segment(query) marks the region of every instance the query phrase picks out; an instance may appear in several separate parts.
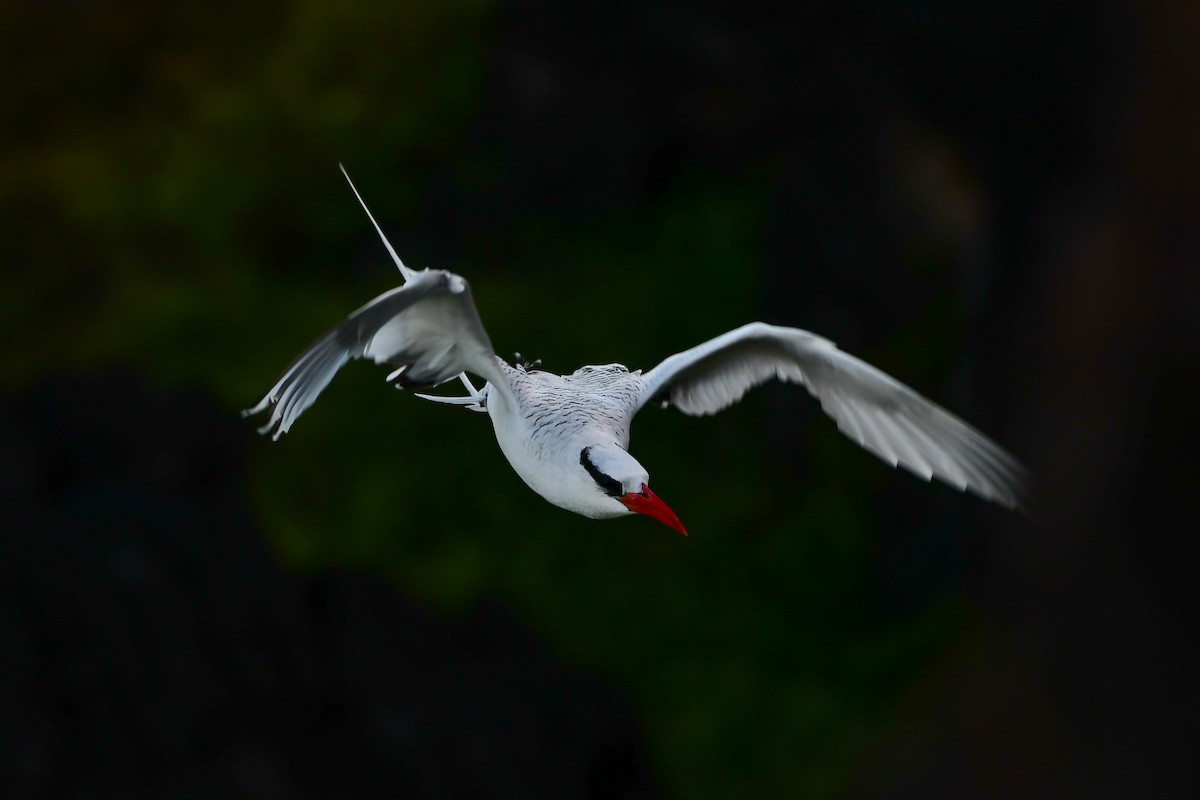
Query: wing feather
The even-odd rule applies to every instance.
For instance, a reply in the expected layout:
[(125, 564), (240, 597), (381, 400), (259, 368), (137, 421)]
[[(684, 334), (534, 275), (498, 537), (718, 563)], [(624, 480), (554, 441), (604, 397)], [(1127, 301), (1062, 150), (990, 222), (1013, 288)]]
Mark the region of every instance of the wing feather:
[(473, 302), (467, 281), (452, 273), (433, 269), (411, 273), (406, 284), (373, 299), (302, 352), (256, 405), (242, 413), (247, 416), (271, 409), (267, 422), (258, 431), (278, 439), (315, 400), (342, 366), (352, 359), (365, 358), (406, 368), (395, 379), (406, 387), (433, 386), (472, 371), (505, 392), (509, 389)]
[(740, 400), (747, 391), (771, 379), (803, 383), (845, 435), (893, 466), (899, 465), (928, 481), (933, 477), (1009, 507), (1021, 506), (1029, 476), (1019, 461), (974, 428), (880, 370), (838, 349), (832, 342), (803, 330), (752, 323), (668, 358), (644, 375), (638, 409), (650, 402), (666, 401), (692, 416), (714, 414)]

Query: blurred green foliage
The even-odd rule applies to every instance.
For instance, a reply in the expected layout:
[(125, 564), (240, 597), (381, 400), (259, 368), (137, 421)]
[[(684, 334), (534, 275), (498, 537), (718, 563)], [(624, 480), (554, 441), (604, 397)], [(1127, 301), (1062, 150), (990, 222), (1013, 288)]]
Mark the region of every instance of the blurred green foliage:
[[(79, 5), (64, 25), (48, 4), (5, 4), (0, 11), (0, 68), (38, 77), (6, 85), (0, 170), (1, 256), (16, 280), (0, 297), (0, 312), (20, 345), (4, 349), (0, 379), (10, 390), (57, 371), (132, 365), (169, 384), (205, 386), (234, 412), (255, 400), (297, 351), (348, 312), (398, 280), (335, 167), (344, 160), (387, 231), (406, 231), (418, 222), (431, 169), (453, 163), (483, 96), (495, 9), (487, 2), (331, 4), (311, 1), (291, 4)], [(634, 451), (693, 534), (687, 540), (643, 519), (597, 524), (551, 507), (528, 490), (502, 460), (484, 417), (422, 403), (383, 385), (378, 368), (351, 364), (283, 442), (254, 441), (250, 493), (280, 558), (302, 570), (347, 566), (383, 573), (424, 602), (453, 613), (487, 594), (501, 595), (564, 658), (605, 675), (633, 697), (667, 788), (678, 797), (830, 796), (894, 712), (901, 689), (960, 632), (966, 611), (954, 597), (900, 614), (880, 607), (872, 586), (878, 521), (867, 498), (887, 472), (841, 439), (832, 425), (812, 426), (805, 443), (822, 466), (800, 480), (789, 468), (763, 461), (767, 406), (757, 395), (719, 419), (692, 419), (651, 409), (634, 426)], [(562, 220), (518, 216), (512, 228), (482, 234), (436, 265), (466, 274), (497, 348), (544, 359), (546, 368), (567, 373), (582, 364), (620, 361), (635, 369), (759, 315), (758, 250), (763, 185), (760, 176), (695, 173), (639, 206)], [(505, 166), (478, 152), (454, 173), (473, 191), (486, 192)], [(917, 320), (905, 356), (947, 333), (945, 308)], [(934, 380), (945, 364), (915, 364)]]

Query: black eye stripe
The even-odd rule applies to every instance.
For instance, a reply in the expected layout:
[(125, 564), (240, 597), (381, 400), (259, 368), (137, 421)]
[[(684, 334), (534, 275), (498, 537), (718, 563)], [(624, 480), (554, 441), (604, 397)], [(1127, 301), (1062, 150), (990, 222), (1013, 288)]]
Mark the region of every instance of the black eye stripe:
[(621, 483), (613, 478), (601, 472), (591, 461), (588, 454), (589, 446), (581, 450), (580, 463), (607, 495), (614, 497), (619, 497), (625, 495)]

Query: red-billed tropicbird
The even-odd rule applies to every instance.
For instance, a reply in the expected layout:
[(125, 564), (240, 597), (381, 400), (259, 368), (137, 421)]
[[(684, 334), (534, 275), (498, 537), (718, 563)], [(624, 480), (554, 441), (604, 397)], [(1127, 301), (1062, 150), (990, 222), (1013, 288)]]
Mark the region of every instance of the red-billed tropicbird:
[[(464, 406), (489, 415), (501, 450), (520, 477), (536, 492), (554, 505), (591, 518), (612, 518), (639, 512), (686, 534), (676, 514), (648, 488), (648, 472), (628, 451), (633, 416), (647, 404), (670, 405), (691, 416), (715, 414), (741, 399), (748, 390), (772, 379), (803, 384), (843, 433), (894, 467), (898, 464), (928, 481), (933, 477), (1011, 508), (1019, 506), (1027, 476), (1022, 464), (980, 432), (896, 380), (817, 335), (798, 329), (753, 322), (668, 358), (646, 373), (617, 364), (583, 367), (569, 375), (557, 375), (518, 361), (514, 367), (496, 355), (481, 322), (466, 279), (445, 270), (410, 270), (397, 255), (343, 168), (347, 180), (406, 282), (368, 302), (302, 352), (248, 415), (269, 410), (269, 421), (259, 430), (279, 439), (349, 360), (363, 358), (399, 367), (386, 378), (400, 388), (431, 387), (459, 378), (469, 394), (460, 398), (417, 394), (427, 400)], [(467, 372), (485, 380), (477, 390)]]

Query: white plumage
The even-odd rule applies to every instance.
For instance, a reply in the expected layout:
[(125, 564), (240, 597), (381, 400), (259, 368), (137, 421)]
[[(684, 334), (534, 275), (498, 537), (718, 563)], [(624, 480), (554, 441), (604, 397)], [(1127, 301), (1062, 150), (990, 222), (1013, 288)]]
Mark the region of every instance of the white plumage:
[[(648, 489), (648, 472), (627, 452), (632, 417), (649, 402), (666, 403), (691, 416), (715, 414), (738, 401), (748, 390), (772, 379), (803, 384), (844, 434), (891, 465), (899, 465), (927, 480), (933, 477), (1011, 508), (1020, 506), (1028, 476), (1018, 461), (980, 432), (885, 373), (838, 349), (832, 342), (800, 329), (751, 323), (668, 358), (644, 374), (619, 365), (587, 366), (564, 376), (509, 363), (496, 356), (476, 310), (466, 279), (442, 270), (414, 271), (403, 265), (355, 188), (354, 192), (407, 282), (369, 302), (302, 352), (248, 415), (270, 411), (261, 433), (285, 434), (348, 360), (364, 358), (398, 367), (387, 378), (403, 388), (435, 386), (459, 377), (467, 389), (466, 397), (417, 396), (488, 413), (502, 451), (522, 480), (551, 503), (594, 519), (642, 513), (684, 532), (677, 516)], [(483, 378), (484, 386), (477, 390), (465, 373)]]

